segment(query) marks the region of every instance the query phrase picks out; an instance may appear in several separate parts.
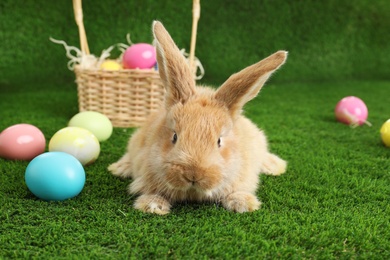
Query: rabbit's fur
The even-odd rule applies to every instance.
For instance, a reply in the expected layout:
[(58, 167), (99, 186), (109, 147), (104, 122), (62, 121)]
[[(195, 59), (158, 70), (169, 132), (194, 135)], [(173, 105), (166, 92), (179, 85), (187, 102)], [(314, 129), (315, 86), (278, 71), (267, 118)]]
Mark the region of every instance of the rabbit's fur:
[(220, 202), (226, 209), (237, 212), (247, 212), (259, 209), (261, 203), (256, 196), (260, 173), (275, 175), (280, 175), (286, 171), (286, 162), (268, 151), (266, 136), (256, 125), (242, 115), (241, 111), (245, 103), (256, 97), (261, 88), (270, 75), (284, 63), (287, 57), (287, 52), (279, 51), (265, 59), (233, 75), (217, 90), (205, 87), (197, 87), (190, 69), (185, 59), (161, 23), (153, 22), (153, 31), (156, 42), (158, 64), (160, 76), (166, 89), (165, 102), (157, 113), (152, 114), (145, 124), (132, 135), (129, 142), (127, 152), (119, 161), (108, 167), (113, 175), (125, 178), (130, 176), (133, 180), (129, 187), (129, 193), (139, 195), (134, 204), (135, 208), (145, 212), (160, 214), (168, 214), (173, 203), (180, 201), (207, 201)]

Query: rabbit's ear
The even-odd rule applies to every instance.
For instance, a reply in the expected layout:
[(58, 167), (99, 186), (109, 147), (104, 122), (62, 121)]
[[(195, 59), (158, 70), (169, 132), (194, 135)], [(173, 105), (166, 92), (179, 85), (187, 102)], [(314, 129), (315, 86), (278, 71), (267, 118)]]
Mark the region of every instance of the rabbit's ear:
[(195, 93), (195, 80), (190, 70), (188, 63), (174, 42), (169, 34), (161, 23), (157, 21), (154, 21), (153, 26), (153, 34), (154, 34), (159, 72), (161, 78), (166, 89), (166, 105), (168, 108), (173, 105), (180, 102), (184, 104), (189, 98), (189, 97)]
[(237, 73), (232, 75), (216, 92), (215, 97), (218, 100), (225, 103), (233, 117), (237, 115), (241, 112), (242, 108), (247, 102), (256, 97), (260, 90), (264, 84), (274, 71), (278, 69), (285, 61), (287, 57), (287, 51), (279, 51), (275, 53), (257, 63), (248, 67)]

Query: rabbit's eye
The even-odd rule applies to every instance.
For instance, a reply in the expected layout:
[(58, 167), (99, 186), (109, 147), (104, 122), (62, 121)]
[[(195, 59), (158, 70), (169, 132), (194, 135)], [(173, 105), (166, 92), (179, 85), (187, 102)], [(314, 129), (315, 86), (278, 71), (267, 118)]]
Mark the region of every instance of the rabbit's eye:
[(172, 142), (174, 145), (177, 141), (177, 135), (175, 132), (172, 138)]
[(219, 138), (217, 142), (219, 148), (220, 146), (221, 148), (221, 138)]

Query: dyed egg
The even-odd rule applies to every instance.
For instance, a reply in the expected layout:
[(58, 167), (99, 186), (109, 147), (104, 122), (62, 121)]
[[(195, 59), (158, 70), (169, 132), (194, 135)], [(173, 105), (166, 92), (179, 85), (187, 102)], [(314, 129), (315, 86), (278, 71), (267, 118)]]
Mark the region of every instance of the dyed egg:
[(155, 47), (149, 44), (143, 43), (137, 43), (139, 44), (134, 44), (127, 48), (123, 56), (123, 64), (124, 68), (131, 69), (137, 69), (135, 68), (144, 69), (148, 69), (153, 68), (156, 63), (156, 52)]
[(101, 63), (100, 68), (100, 69), (105, 70), (118, 70), (122, 69), (122, 65), (117, 62), (113, 60), (105, 60), (105, 61)]
[(25, 172), (25, 181), (28, 188), (34, 195), (41, 199), (48, 201), (61, 201), (75, 197), (81, 192), (84, 186), (86, 177), (84, 169), (80, 162), (74, 157), (66, 153), (60, 152), (47, 152), (35, 157), (28, 165)]
[(68, 153), (78, 159), (82, 165), (87, 165), (93, 163), (98, 157), (100, 153), (100, 145), (98, 140), (90, 131), (83, 128), (77, 127), (67, 127), (60, 130), (54, 134), (49, 143), (49, 151), (51, 152), (56, 151)]
[(366, 120), (368, 116), (368, 111), (367, 107), (363, 101), (359, 98), (354, 96), (348, 96), (339, 101), (337, 105), (336, 104), (335, 113), (336, 119), (340, 122), (350, 125), (361, 125), (367, 122)]
[(40, 129), (32, 125), (28, 124), (17, 124), (7, 128), (1, 132), (0, 137), (0, 156), (7, 159), (22, 160), (30, 160), (37, 156), (45, 151), (46, 141), (44, 136)]
[(90, 111), (85, 111), (79, 113), (72, 117), (68, 124), (70, 126), (80, 127), (88, 130), (95, 135), (95, 136), (100, 142), (105, 141), (111, 136), (113, 129), (112, 124), (108, 117), (98, 112)]
[(388, 147), (390, 147), (390, 119), (388, 119), (382, 126), (380, 130), (381, 138), (384, 144)]

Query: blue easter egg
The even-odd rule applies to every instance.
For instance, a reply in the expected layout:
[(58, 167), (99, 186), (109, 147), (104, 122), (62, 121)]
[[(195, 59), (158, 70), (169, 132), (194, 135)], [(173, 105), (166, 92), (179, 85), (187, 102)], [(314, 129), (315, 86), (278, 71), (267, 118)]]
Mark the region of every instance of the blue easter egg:
[(81, 192), (84, 186), (86, 177), (84, 169), (81, 163), (73, 156), (63, 152), (47, 152), (35, 157), (28, 165), (25, 172), (25, 181), (27, 186), (32, 193), (39, 198), (48, 201), (61, 201), (75, 197)]

